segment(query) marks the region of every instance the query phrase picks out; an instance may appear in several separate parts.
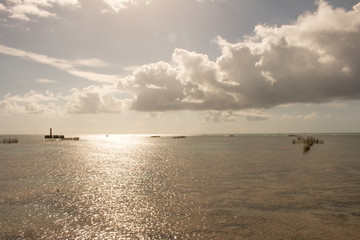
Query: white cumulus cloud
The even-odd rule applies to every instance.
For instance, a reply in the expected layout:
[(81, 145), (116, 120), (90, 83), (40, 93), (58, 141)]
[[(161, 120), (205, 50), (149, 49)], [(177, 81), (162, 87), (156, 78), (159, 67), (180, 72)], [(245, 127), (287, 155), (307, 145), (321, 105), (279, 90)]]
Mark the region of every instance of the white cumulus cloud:
[(68, 113), (83, 114), (113, 113), (119, 113), (126, 109), (128, 104), (127, 99), (123, 100), (118, 99), (114, 97), (111, 90), (106, 89), (96, 86), (89, 86), (81, 91), (75, 88), (71, 90), (71, 95), (66, 98), (68, 98), (68, 102), (66, 106), (66, 110)]
[(4, 111), (11, 114), (61, 114), (60, 107), (56, 106), (55, 102), (62, 98), (61, 94), (55, 94), (51, 92), (47, 91), (43, 94), (32, 90), (22, 96), (16, 95), (12, 96), (8, 93), (0, 102), (0, 110)]
[(161, 62), (145, 65), (135, 70), (133, 75), (127, 77), (127, 84), (119, 83), (118, 89), (130, 91), (136, 95), (130, 108), (139, 111), (202, 110), (229, 111), (237, 111), (247, 109), (265, 109), (280, 105), (294, 103), (323, 103), (341, 100), (360, 99), (360, 70), (358, 66), (360, 59), (360, 18), (359, 3), (350, 12), (340, 8), (334, 8), (322, 0), (318, 2), (318, 8), (315, 12), (303, 14), (291, 24), (278, 26), (257, 25), (252, 35), (244, 37), (242, 41), (231, 43), (220, 37), (216, 40), (223, 53), (214, 61), (209, 60), (207, 55), (180, 49), (175, 50), (170, 63)]

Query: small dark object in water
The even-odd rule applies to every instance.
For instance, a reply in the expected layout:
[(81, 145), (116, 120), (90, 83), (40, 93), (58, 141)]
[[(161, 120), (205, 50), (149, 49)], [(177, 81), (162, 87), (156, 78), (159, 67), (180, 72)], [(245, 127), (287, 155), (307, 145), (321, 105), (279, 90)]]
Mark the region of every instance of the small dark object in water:
[(175, 139), (182, 138), (186, 138), (186, 136), (174, 136), (171, 138)]
[(310, 146), (311, 145), (307, 144), (303, 146), (303, 152), (305, 153), (309, 151), (310, 150)]
[(305, 144), (304, 145), (303, 148), (303, 152), (305, 153), (311, 150), (309, 149), (315, 144), (324, 144), (324, 140), (320, 140), (317, 138), (311, 137), (307, 137), (297, 136), (297, 138), (296, 140), (292, 140), (292, 144), (301, 143)]

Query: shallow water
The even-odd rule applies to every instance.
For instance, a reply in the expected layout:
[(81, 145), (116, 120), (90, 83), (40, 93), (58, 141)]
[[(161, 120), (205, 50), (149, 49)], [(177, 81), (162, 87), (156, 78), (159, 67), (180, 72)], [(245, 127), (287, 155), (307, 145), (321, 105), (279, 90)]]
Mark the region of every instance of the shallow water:
[(360, 232), (360, 135), (326, 135), (318, 137), (325, 140), (325, 144), (314, 145), (307, 154), (302, 154), (302, 145), (291, 144), (292, 138), (285, 136), (196, 136), (178, 139), (168, 137), (152, 138), (148, 136), (98, 135), (85, 135), (78, 141), (46, 141), (40, 136), (18, 136), (20, 142), (16, 144), (0, 144), (0, 239), (52, 239), (56, 238), (71, 239), (301, 239), (358, 239)]

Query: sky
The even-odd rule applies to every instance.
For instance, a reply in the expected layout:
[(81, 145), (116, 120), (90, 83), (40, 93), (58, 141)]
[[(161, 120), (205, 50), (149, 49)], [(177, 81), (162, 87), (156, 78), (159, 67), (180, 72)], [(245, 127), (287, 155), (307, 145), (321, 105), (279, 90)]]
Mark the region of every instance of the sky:
[(0, 134), (47, 134), (51, 126), (56, 134), (179, 134), (345, 132), (360, 132), (360, 4), (357, 0), (121, 0), (0, 0)]

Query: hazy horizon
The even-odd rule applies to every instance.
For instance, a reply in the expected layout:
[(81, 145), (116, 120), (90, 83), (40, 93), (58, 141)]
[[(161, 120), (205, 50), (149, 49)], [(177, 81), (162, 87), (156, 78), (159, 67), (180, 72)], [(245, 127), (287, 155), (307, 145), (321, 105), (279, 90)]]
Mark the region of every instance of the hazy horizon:
[[(234, 137), (249, 136), (287, 136), (291, 137), (298, 136), (307, 136), (307, 135), (317, 136), (342, 135), (359, 135), (360, 132), (256, 132), (238, 133), (234, 132), (212, 133), (185, 133), (181, 132), (165, 133), (158, 133), (154, 132), (144, 133), (120, 133), (102, 132), (96, 133), (66, 132), (58, 131), (53, 134), (56, 135), (65, 135), (66, 137), (83, 136), (95, 136), (112, 137), (116, 136), (133, 137), (147, 137), (156, 136), (163, 137), (184, 136), (188, 137), (217, 136), (230, 136)], [(24, 134), (4, 133), (0, 134), (0, 137), (9, 136), (38, 136), (42, 137), (49, 134), (47, 131), (43, 133), (32, 133)]]

